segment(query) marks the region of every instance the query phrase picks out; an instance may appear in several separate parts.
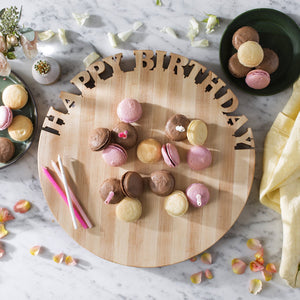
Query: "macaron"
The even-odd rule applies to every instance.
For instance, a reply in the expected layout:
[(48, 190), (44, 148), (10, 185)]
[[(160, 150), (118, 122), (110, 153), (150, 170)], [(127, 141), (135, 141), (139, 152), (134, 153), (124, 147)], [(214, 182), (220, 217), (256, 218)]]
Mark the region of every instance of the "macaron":
[(186, 196), (183, 192), (179, 190), (175, 190), (175, 191), (170, 194), (171, 195), (166, 196), (164, 203), (164, 207), (166, 211), (170, 216), (174, 216), (175, 217), (184, 215), (187, 211), (189, 206), (189, 203)]
[(161, 158), (161, 144), (156, 140), (152, 138), (150, 138), (144, 140), (140, 142), (137, 148), (137, 156), (140, 161), (144, 163), (153, 163), (158, 162)]
[(128, 123), (122, 122), (120, 122), (113, 128), (112, 133), (112, 137), (114, 142), (118, 144), (119, 144), (126, 149), (129, 149), (135, 146), (137, 143), (138, 136), (137, 131), (135, 127)]
[(121, 188), (120, 180), (115, 178), (108, 178), (110, 179), (106, 179), (101, 185), (99, 190), (101, 198), (103, 199), (106, 204), (113, 204), (117, 203), (123, 199), (124, 197), (124, 195)]
[(250, 68), (258, 66), (263, 60), (264, 56), (264, 53), (262, 47), (256, 42), (252, 41), (248, 41), (242, 44), (241, 44), (238, 50), (237, 54), (239, 62), (243, 65)]
[(269, 73), (270, 74), (274, 73), (278, 68), (279, 66), (279, 58), (277, 54), (272, 50), (267, 48), (263, 48), (264, 56), (263, 61), (255, 68), (263, 70)]
[(126, 163), (127, 159), (127, 153), (125, 149), (121, 146), (117, 144), (110, 144), (102, 151), (102, 155), (104, 162), (113, 167), (117, 167), (122, 165)]
[(142, 108), (141, 104), (135, 99), (127, 98), (121, 101), (118, 105), (117, 110), (117, 114), (119, 118), (122, 122), (129, 123), (135, 122), (139, 120), (141, 118), (142, 114)]
[(245, 81), (248, 86), (254, 89), (263, 89), (267, 87), (270, 83), (270, 77), (269, 73), (263, 70), (257, 69), (250, 71), (247, 75)]
[(141, 196), (143, 192), (144, 188), (144, 186), (143, 179), (139, 173), (133, 171), (129, 171), (124, 174), (123, 175), (121, 179), (121, 188), (125, 196), (132, 198), (137, 198)]
[(15, 147), (13, 143), (10, 139), (4, 137), (0, 137), (0, 163), (7, 163), (14, 155), (15, 151)]
[(201, 207), (207, 204), (209, 200), (210, 196), (210, 194), (208, 189), (204, 184), (198, 183), (192, 183), (186, 190), (186, 192), (187, 198), (190, 204), (195, 207)]
[(249, 71), (251, 71), (252, 68), (248, 67), (245, 66), (240, 63), (237, 56), (237, 53), (236, 53), (230, 57), (228, 64), (228, 69), (231, 74), (235, 77), (238, 78), (242, 78), (246, 76)]
[(46, 58), (36, 60), (33, 64), (32, 69), (32, 75), (34, 80), (40, 84), (45, 85), (49, 85), (54, 83), (58, 80), (60, 76), (61, 70), (60, 66), (57, 61), (52, 58), (48, 57), (44, 57)]
[(208, 132), (206, 123), (203, 121), (198, 119), (196, 120), (192, 120), (189, 125), (187, 129), (187, 138), (191, 145), (203, 145), (205, 142), (207, 138)]
[(165, 163), (170, 167), (175, 167), (179, 165), (180, 161), (180, 157), (177, 149), (175, 145), (170, 143), (165, 143), (161, 148), (161, 152)]
[(13, 118), (13, 116), (12, 112), (10, 108), (6, 106), (0, 106), (0, 131), (4, 130), (8, 128), (12, 122)]
[(88, 143), (91, 150), (94, 151), (102, 150), (106, 148), (110, 142), (111, 138), (111, 133), (109, 129), (105, 128), (95, 128), (97, 129), (92, 130), (88, 138)]
[(9, 107), (14, 110), (20, 109), (24, 107), (27, 103), (28, 99), (28, 94), (25, 88), (20, 84), (15, 84), (7, 86), (3, 91), (2, 94), (2, 100), (4, 105)]
[(189, 149), (187, 156), (187, 162), (190, 168), (194, 170), (201, 170), (206, 168), (211, 165), (212, 161), (212, 155), (210, 151), (206, 147), (202, 146), (194, 146)]
[(18, 115), (13, 118), (13, 120), (11, 124), (8, 128), (8, 133), (11, 138), (16, 141), (24, 141), (28, 140), (31, 136), (33, 131), (33, 125), (31, 120), (27, 117), (23, 115)]
[(141, 202), (137, 199), (126, 197), (123, 200), (117, 204), (116, 209), (116, 215), (119, 220), (127, 222), (134, 222), (138, 220), (141, 217), (142, 213), (142, 206)]
[(152, 192), (159, 196), (166, 196), (170, 194), (174, 191), (175, 185), (175, 180), (172, 174), (169, 172), (165, 170), (157, 170), (159, 171), (155, 171), (150, 174), (149, 182), (149, 186)]
[(232, 43), (235, 49), (239, 50), (240, 45), (248, 41), (254, 41), (258, 43), (259, 43), (259, 35), (257, 31), (252, 27), (248, 26), (244, 26), (240, 28), (234, 33), (234, 34), (232, 38)]
[(180, 141), (186, 139), (187, 135), (186, 131), (190, 121), (187, 117), (181, 114), (174, 114), (167, 122), (165, 128), (165, 132), (168, 138), (172, 140), (173, 141)]

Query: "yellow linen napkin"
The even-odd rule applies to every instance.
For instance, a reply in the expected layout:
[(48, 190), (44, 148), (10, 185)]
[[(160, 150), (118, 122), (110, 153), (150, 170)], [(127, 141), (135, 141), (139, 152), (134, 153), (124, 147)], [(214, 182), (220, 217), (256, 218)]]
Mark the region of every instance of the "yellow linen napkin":
[(265, 139), (263, 163), (263, 174), (260, 189), (260, 202), (281, 214), (283, 226), (283, 242), (281, 263), (279, 272), (281, 277), (286, 280), (289, 285), (293, 287), (300, 287), (300, 275), (298, 264), (300, 267), (300, 78), (294, 83), (292, 95), (282, 112), (279, 113)]

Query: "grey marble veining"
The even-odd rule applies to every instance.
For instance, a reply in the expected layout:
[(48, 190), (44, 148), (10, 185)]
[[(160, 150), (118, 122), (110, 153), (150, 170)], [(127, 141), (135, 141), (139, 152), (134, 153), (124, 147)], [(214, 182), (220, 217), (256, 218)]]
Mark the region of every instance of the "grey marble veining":
[[(249, 120), (247, 124), (253, 129), (256, 147), (256, 168), (252, 191), (245, 207), (237, 221), (227, 234), (208, 250), (213, 256), (213, 263), (210, 267), (214, 275), (213, 280), (205, 280), (199, 285), (192, 285), (189, 278), (191, 274), (207, 268), (198, 260), (193, 263), (189, 261), (166, 267), (149, 269), (133, 268), (115, 264), (96, 257), (73, 241), (56, 222), (43, 196), (38, 177), (37, 166), (37, 137), (28, 153), (17, 163), (0, 172), (0, 205), (11, 209), (18, 199), (28, 199), (34, 205), (26, 215), (17, 215), (15, 220), (7, 223), (7, 228), (10, 234), (0, 241), (7, 253), (0, 261), (0, 298), (16, 300), (23, 299), (91, 299), (224, 299), (253, 299), (248, 290), (248, 284), (251, 278), (261, 278), (259, 274), (254, 274), (248, 268), (245, 274), (238, 276), (231, 272), (231, 259), (235, 257), (243, 258), (249, 263), (253, 254), (246, 246), (246, 241), (250, 238), (257, 237), (262, 241), (265, 249), (265, 259), (279, 266), (281, 254), (282, 232), (280, 215), (262, 206), (258, 200), (258, 193), (260, 180), (264, 138), (275, 117), (287, 101), (291, 93), (291, 87), (275, 96), (257, 97), (246, 94), (230, 85), (219, 64), (219, 41), (226, 27), (233, 18), (247, 10), (260, 7), (276, 8), (287, 14), (300, 24), (300, 5), (298, 0), (273, 1), (269, 0), (254, 1), (220, 0), (214, 1), (162, 0), (163, 6), (157, 7), (154, 0), (133, 1), (102, 0), (90, 1), (85, 0), (63, 1), (24, 1), (12, 0), (1, 4), (23, 6), (22, 23), (37, 30), (65, 28), (72, 45), (72, 55), (66, 55), (63, 49), (53, 54), (63, 66), (62, 79), (52, 86), (40, 86), (33, 81), (30, 74), (31, 62), (21, 58), (11, 63), (13, 68), (26, 82), (30, 87), (38, 106), (40, 127), (50, 105), (58, 109), (64, 108), (58, 96), (61, 90), (74, 91), (74, 87), (68, 82), (72, 77), (85, 68), (81, 61), (94, 47), (103, 57), (123, 51), (124, 57), (132, 57), (132, 49), (143, 49), (164, 50), (177, 53), (200, 62), (221, 77), (233, 90), (240, 102), (237, 113), (245, 114)], [(202, 30), (200, 37), (210, 39), (211, 46), (205, 49), (191, 48), (186, 35), (189, 20), (192, 15), (200, 20), (204, 18), (205, 12), (215, 14), (221, 17), (221, 26), (212, 34), (208, 36)], [(258, 297), (262, 299), (299, 299), (300, 291), (288, 287), (276, 273), (274, 279), (264, 284), (263, 290)], [(130, 28), (135, 21), (142, 21), (145, 25), (126, 42), (119, 45), (117, 49), (112, 48), (107, 40), (106, 33), (124, 31)], [(80, 260), (76, 267), (55, 264), (52, 260), (52, 255), (63, 252)], [(91, 16), (83, 27), (78, 26), (70, 14), (88, 12)], [(46, 251), (36, 257), (29, 255), (29, 248), (35, 244), (42, 245)], [(177, 31), (179, 38), (175, 39), (159, 31), (163, 26), (170, 26)]]

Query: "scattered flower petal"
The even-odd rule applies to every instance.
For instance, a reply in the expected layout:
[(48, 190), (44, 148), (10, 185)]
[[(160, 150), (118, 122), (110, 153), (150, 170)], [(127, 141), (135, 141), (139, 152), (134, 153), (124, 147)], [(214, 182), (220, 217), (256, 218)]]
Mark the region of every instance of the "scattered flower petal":
[(66, 34), (65, 29), (59, 28), (58, 31), (58, 36), (60, 41), (63, 45), (67, 45), (68, 43), (66, 36)]
[(100, 58), (100, 55), (95, 52), (91, 52), (90, 54), (83, 59), (83, 62), (85, 66), (86, 67), (90, 66), (90, 65)]
[(77, 263), (75, 259), (74, 260), (72, 256), (67, 256), (65, 259), (65, 264), (69, 266), (75, 266)]
[(190, 259), (191, 262), (195, 262), (197, 260), (197, 256), (195, 256), (191, 258)]
[(141, 23), (143, 22), (138, 21), (134, 23), (133, 26), (133, 30), (136, 31), (145, 24)]
[(64, 258), (64, 253), (60, 253), (58, 254), (53, 256), (53, 261), (59, 264), (62, 263), (62, 262)]
[(14, 209), (14, 211), (18, 213), (26, 213), (29, 209), (30, 211), (31, 206), (30, 202), (26, 200), (20, 200), (15, 204)]
[(191, 41), (191, 46), (197, 48), (204, 48), (209, 46), (209, 41), (206, 39), (202, 39), (200, 40), (195, 41)]
[(263, 259), (264, 252), (264, 248), (260, 248), (256, 254), (255, 255), (256, 260), (259, 264), (263, 265), (264, 263), (264, 257)]
[(247, 242), (248, 249), (249, 247), (252, 250), (256, 250), (256, 251), (260, 249), (261, 247), (262, 249), (262, 246), (259, 240), (252, 238), (253, 239), (249, 239)]
[(251, 261), (249, 265), (251, 271), (255, 272), (262, 271), (264, 268), (265, 267), (256, 261)]
[(7, 221), (13, 220), (14, 218), (13, 214), (12, 216), (8, 209), (4, 208), (0, 208), (0, 223), (5, 223)]
[(22, 35), (20, 39), (20, 42), (22, 46), (23, 51), (25, 55), (28, 59), (32, 59), (37, 56), (38, 53), (37, 46), (38, 35), (36, 31), (34, 34), (34, 39), (31, 41), (26, 38), (25, 35)]
[(262, 275), (265, 281), (270, 281), (272, 278), (272, 273), (268, 271), (266, 269), (261, 271), (262, 273)]
[(114, 48), (118, 47), (117, 46), (117, 42), (115, 36), (116, 35), (110, 32), (108, 32), (107, 35), (110, 45)]
[(266, 266), (266, 271), (270, 272), (271, 273), (276, 273), (277, 271), (277, 270), (274, 264), (272, 263), (268, 263)]
[(261, 291), (262, 289), (262, 281), (258, 279), (253, 279), (250, 281), (249, 288), (249, 292), (255, 295)]
[(42, 246), (37, 245), (30, 248), (30, 254), (34, 256), (36, 256), (40, 253), (41, 247)]
[(194, 274), (190, 276), (190, 279), (192, 283), (197, 284), (201, 283), (202, 279), (202, 276), (203, 272), (201, 271), (199, 272)]
[(156, 5), (158, 6), (162, 6), (162, 4), (161, 0), (156, 0)]
[(0, 239), (1, 239), (7, 235), (8, 233), (8, 231), (6, 229), (4, 224), (0, 224)]
[(202, 22), (206, 23), (206, 33), (208, 33), (208, 34), (213, 32), (216, 25), (219, 25), (219, 20), (216, 15), (210, 14), (205, 14), (209, 17), (205, 19)]
[(212, 258), (211, 254), (206, 252), (207, 253), (203, 253), (201, 256), (201, 261), (206, 264), (212, 264)]
[(205, 275), (207, 279), (212, 279), (213, 277), (213, 276), (210, 270), (208, 269), (205, 271)]
[(234, 258), (232, 261), (232, 271), (236, 274), (243, 274), (245, 271), (247, 266), (245, 262), (237, 258)]
[(187, 35), (187, 37), (191, 40), (189, 41), (193, 41), (195, 37), (199, 34), (199, 30), (200, 26), (198, 21), (193, 17), (192, 17), (189, 22), (189, 29)]
[(88, 13), (79, 14), (75, 13), (72, 13), (73, 18), (74, 18), (78, 25), (83, 26), (85, 22), (90, 16)]
[(131, 28), (130, 30), (118, 33), (117, 35), (120, 40), (124, 42), (132, 35), (133, 31)]
[(2, 258), (3, 257), (5, 253), (4, 249), (0, 248), (0, 258)]
[(171, 36), (176, 39), (177, 37), (177, 35), (173, 28), (172, 28), (168, 26), (166, 27), (165, 27), (160, 31), (168, 34)]
[(11, 71), (11, 67), (3, 53), (0, 52), (0, 76), (9, 76), (9, 75)]
[(46, 41), (53, 37), (55, 34), (56, 33), (51, 30), (46, 30), (48, 31), (45, 31), (38, 33), (39, 40), (42, 41)]

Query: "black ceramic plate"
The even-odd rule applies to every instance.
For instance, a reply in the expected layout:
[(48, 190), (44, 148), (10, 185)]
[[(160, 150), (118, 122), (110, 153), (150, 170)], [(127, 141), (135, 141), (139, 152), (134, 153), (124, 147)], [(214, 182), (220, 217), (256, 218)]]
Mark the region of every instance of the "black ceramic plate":
[(22, 114), (30, 118), (33, 124), (34, 129), (32, 134), (30, 138), (23, 142), (19, 142), (12, 140), (9, 136), (7, 129), (0, 132), (0, 137), (6, 137), (10, 139), (14, 143), (15, 147), (15, 153), (13, 157), (9, 162), (5, 163), (0, 163), (0, 170), (12, 164), (22, 157), (25, 153), (30, 147), (33, 141), (37, 128), (37, 111), (35, 102), (28, 86), (15, 74), (11, 73), (8, 77), (0, 77), (0, 91), (1, 95), (0, 100), (0, 105), (3, 105), (2, 100), (2, 92), (7, 85), (16, 84), (22, 84), (28, 92), (28, 101), (26, 105), (22, 109), (18, 110), (13, 110), (13, 114), (14, 116)]
[[(300, 30), (297, 24), (291, 18), (279, 11), (271, 9), (262, 8), (248, 11), (240, 15), (231, 22), (226, 29), (221, 40), (220, 49), (220, 58), (221, 64), (228, 78), (237, 86), (249, 93), (257, 95), (270, 95), (278, 93), (291, 85), (298, 77), (300, 73)], [(258, 31), (260, 39), (260, 43), (263, 48), (269, 48), (275, 51), (279, 57), (279, 68), (271, 76), (271, 82), (269, 86), (261, 90), (255, 90), (248, 87), (245, 82), (244, 78), (240, 79), (233, 77), (228, 70), (228, 60), (236, 51), (232, 45), (232, 37), (235, 31), (241, 27), (246, 25), (254, 28)]]

